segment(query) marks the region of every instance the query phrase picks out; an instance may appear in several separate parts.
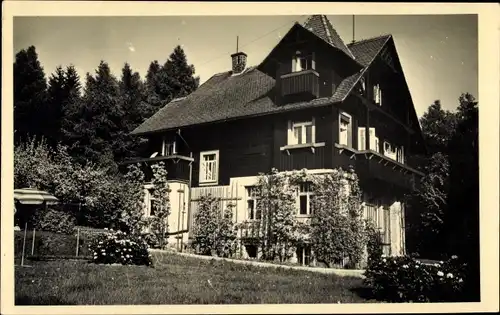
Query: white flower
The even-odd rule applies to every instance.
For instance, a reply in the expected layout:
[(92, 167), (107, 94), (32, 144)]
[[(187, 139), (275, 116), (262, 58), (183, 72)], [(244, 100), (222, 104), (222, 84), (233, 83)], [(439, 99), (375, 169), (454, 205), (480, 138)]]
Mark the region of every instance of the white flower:
[(446, 276), (446, 278), (453, 278), (453, 274), (452, 273), (448, 273)]
[(124, 257), (129, 258), (130, 256), (128, 254)]
[(445, 275), (444, 274), (442, 271), (438, 271), (437, 274), (437, 275), (441, 277)]
[(382, 261), (383, 262), (385, 263), (386, 261), (385, 257)]
[(441, 261), (438, 263), (442, 264), (445, 262)]
[(105, 228), (103, 229), (107, 231), (108, 229), (109, 228)]
[(451, 257), (452, 259), (456, 259), (459, 258), (455, 255), (452, 255)]
[(384, 254), (382, 254), (381, 257), (383, 258), (388, 257)]
[(106, 256), (106, 253), (104, 251), (103, 256)]
[(419, 267), (419, 265), (416, 265), (415, 268), (418, 269)]
[(406, 264), (402, 266), (405, 270), (406, 269), (408, 268), (408, 264), (407, 266)]
[(460, 283), (464, 282), (463, 281), (463, 279), (461, 278), (457, 281)]
[(436, 263), (435, 265), (434, 263), (434, 267), (439, 267), (440, 265)]
[(99, 241), (99, 244), (103, 244), (103, 242), (101, 241)]
[(97, 256), (94, 256), (94, 259), (97, 259)]

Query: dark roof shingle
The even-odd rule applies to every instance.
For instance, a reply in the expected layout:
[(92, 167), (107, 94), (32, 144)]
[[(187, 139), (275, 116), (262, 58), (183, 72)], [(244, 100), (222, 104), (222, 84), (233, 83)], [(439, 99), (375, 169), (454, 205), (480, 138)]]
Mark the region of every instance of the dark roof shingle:
[[(175, 100), (167, 104), (133, 131), (132, 134), (139, 135), (177, 128), (200, 124), (274, 113), (305, 108), (321, 106), (341, 102), (345, 99), (364, 72), (363, 70), (344, 79), (332, 97), (316, 99), (312, 101), (278, 105), (273, 101), (275, 80), (255, 67), (250, 67), (241, 74), (233, 75), (230, 71), (214, 75), (195, 91), (183, 99)], [(368, 67), (391, 35), (387, 35), (350, 44), (349, 48), (361, 64)]]
[(303, 27), (307, 29), (334, 47), (342, 51), (350, 57), (355, 59), (355, 56), (349, 49), (333, 27), (328, 18), (324, 15), (311, 15), (304, 23)]

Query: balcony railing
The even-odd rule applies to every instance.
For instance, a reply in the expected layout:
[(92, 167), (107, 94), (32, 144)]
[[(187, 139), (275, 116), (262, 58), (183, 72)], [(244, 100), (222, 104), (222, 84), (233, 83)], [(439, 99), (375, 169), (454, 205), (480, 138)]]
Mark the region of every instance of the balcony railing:
[(314, 99), (319, 97), (319, 75), (316, 71), (312, 70), (307, 70), (303, 71), (286, 74), (281, 76), (281, 87), (282, 95), (285, 99), (290, 98), (295, 98), (303, 100), (306, 99)]

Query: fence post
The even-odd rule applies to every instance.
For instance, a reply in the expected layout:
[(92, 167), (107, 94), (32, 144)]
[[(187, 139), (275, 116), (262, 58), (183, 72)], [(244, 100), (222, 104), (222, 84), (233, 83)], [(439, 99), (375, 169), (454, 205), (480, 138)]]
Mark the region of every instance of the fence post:
[(32, 236), (33, 240), (32, 238), (32, 249), (31, 253), (32, 257), (34, 255), (35, 239), (36, 229), (34, 228)]
[(25, 265), (24, 264), (24, 259), (25, 249), (26, 241), (27, 225), (27, 221), (25, 224), (24, 236), (23, 243), (22, 255), (21, 262), (21, 266)]
[(79, 228), (77, 228), (77, 234), (76, 249), (76, 257), (78, 257), (79, 253)]

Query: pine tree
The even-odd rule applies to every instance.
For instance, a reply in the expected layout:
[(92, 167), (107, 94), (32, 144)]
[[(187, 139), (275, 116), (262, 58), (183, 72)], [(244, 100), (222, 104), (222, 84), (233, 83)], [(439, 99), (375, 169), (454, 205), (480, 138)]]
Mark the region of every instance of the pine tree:
[(15, 140), (16, 144), (21, 140), (31, 136), (42, 136), (44, 118), (46, 114), (43, 112), (46, 110), (45, 103), (47, 99), (47, 84), (44, 70), (38, 59), (38, 55), (34, 46), (30, 46), (27, 50), (24, 49), (16, 54), (14, 65), (14, 118)]
[(63, 116), (64, 104), (67, 100), (65, 93), (65, 86), (66, 76), (65, 72), (61, 66), (58, 66), (49, 79), (48, 94), (48, 100), (46, 104), (46, 110), (47, 116), (44, 120), (43, 125), (43, 133), (47, 139), (49, 145), (54, 148), (61, 139), (61, 127)]
[(120, 94), (122, 111), (124, 115), (122, 119), (122, 133), (116, 141), (115, 154), (115, 160), (120, 161), (127, 157), (131, 157), (138, 156), (140, 148), (141, 142), (139, 138), (130, 136), (129, 133), (132, 131), (144, 121), (147, 109), (144, 100), (145, 88), (138, 72), (133, 72), (129, 64), (127, 62), (122, 70), (122, 76), (120, 82)]
[(190, 94), (197, 89), (199, 82), (198, 78), (194, 77), (195, 71), (194, 66), (188, 64), (186, 55), (181, 46), (177, 46), (163, 67), (162, 71), (163, 75), (162, 79), (165, 79), (169, 87), (170, 97), (175, 98), (184, 97)]
[(121, 121), (123, 114), (121, 110), (119, 94), (119, 87), (117, 79), (113, 76), (107, 63), (103, 61), (101, 61), (94, 77), (87, 73), (86, 80), (85, 92), (74, 113), (77, 118), (72, 131), (67, 131), (70, 137), (74, 142), (71, 148), (71, 153), (80, 163), (93, 162), (113, 167), (115, 166), (113, 153), (116, 146), (114, 142), (122, 130)]
[(147, 72), (146, 79), (146, 101), (149, 105), (149, 108), (147, 108), (146, 119), (156, 112), (160, 107), (161, 98), (160, 97), (159, 75), (162, 67), (155, 59), (150, 65)]

